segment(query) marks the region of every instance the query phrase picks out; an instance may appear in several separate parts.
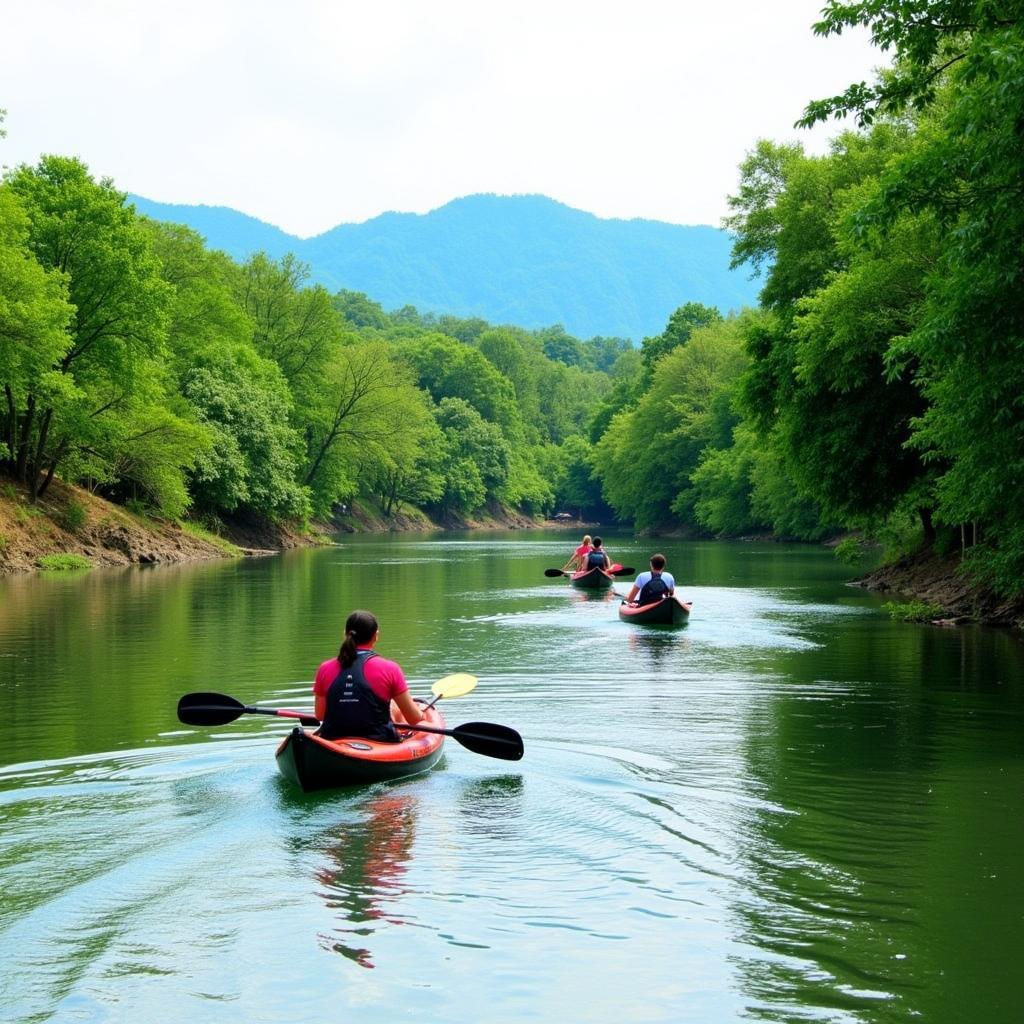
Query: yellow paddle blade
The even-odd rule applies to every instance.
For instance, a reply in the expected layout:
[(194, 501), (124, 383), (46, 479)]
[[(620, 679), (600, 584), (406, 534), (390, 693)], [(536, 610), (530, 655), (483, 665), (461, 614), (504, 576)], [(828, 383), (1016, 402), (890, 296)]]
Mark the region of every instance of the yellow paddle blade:
[(433, 695), (446, 698), (462, 696), (472, 691), (477, 685), (477, 677), (466, 673), (456, 673), (445, 677), (434, 683), (431, 688)]

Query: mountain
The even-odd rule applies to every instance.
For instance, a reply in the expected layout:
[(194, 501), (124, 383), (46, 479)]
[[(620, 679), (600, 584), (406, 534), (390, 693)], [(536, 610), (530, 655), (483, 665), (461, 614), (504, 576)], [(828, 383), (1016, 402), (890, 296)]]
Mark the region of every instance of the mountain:
[(389, 310), (411, 303), (419, 309), (535, 328), (560, 323), (572, 334), (584, 338), (599, 335), (639, 338), (661, 332), (673, 310), (688, 301), (697, 301), (726, 311), (755, 303), (759, 286), (742, 271), (729, 270), (730, 236), (709, 226), (683, 226), (648, 220), (603, 219), (539, 195), (474, 195), (455, 200), (426, 214), (386, 213), (360, 224), (343, 224), (313, 238), (302, 239), (229, 208), (163, 204), (135, 196), (129, 197), (141, 214), (195, 228), (212, 245), (240, 260), (261, 249), (277, 258), (290, 250), (311, 266), (313, 279), (332, 290), (343, 288), (364, 292)]

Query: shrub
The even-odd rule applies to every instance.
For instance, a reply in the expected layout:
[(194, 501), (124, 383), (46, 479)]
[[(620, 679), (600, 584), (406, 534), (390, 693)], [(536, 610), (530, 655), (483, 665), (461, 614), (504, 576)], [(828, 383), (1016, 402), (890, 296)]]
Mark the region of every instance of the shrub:
[(919, 601), (907, 602), (909, 603), (888, 602), (881, 607), (895, 620), (907, 622), (929, 622), (943, 615), (945, 611), (942, 606)]
[(87, 517), (85, 508), (81, 504), (76, 501), (71, 501), (66, 507), (59, 518), (60, 525), (72, 532), (77, 532), (84, 524)]
[(41, 556), (37, 561), (37, 565), (42, 569), (49, 571), (68, 571), (89, 569), (93, 566), (89, 559), (79, 555), (67, 553)]
[(17, 487), (12, 483), (8, 482), (0, 485), (0, 496), (10, 499), (16, 499), (18, 495)]

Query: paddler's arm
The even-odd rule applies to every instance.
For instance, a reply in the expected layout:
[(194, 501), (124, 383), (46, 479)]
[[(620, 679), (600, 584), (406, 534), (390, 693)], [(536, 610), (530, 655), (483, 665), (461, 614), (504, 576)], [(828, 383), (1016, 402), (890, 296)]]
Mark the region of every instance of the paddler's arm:
[(631, 590), (626, 598), (626, 603), (632, 604), (640, 588), (634, 583)]
[(316, 717), (322, 722), (324, 721), (327, 708), (327, 700), (326, 695), (316, 695), (314, 702), (314, 712)]
[(416, 704), (408, 690), (406, 690), (394, 697), (395, 702), (401, 712), (404, 719), (407, 724), (412, 725), (418, 724), (425, 717), (420, 707)]

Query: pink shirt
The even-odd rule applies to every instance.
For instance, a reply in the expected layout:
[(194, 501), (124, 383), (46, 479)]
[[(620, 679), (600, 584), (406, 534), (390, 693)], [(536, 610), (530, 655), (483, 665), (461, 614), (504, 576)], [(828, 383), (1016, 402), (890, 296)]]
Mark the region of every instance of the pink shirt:
[(574, 551), (574, 556), (580, 556), (586, 554), (594, 548), (590, 545), (586, 545), (582, 544)]
[[(366, 681), (377, 696), (384, 700), (392, 700), (398, 695), (408, 690), (408, 685), (398, 664), (377, 655), (367, 660), (364, 670)], [(315, 697), (326, 697), (328, 690), (341, 671), (341, 665), (336, 657), (322, 663), (317, 670), (313, 690)], [(369, 648), (357, 648), (364, 651)]]

